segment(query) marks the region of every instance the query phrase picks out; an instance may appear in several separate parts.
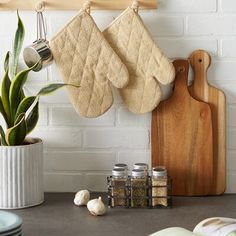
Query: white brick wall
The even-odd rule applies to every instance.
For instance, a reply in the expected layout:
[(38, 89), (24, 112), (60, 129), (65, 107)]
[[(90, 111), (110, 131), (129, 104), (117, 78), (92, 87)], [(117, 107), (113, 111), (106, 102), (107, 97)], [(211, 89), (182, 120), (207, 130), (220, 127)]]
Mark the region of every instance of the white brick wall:
[(235, 35), (236, 33), (235, 25), (236, 21), (236, 16), (232, 15), (220, 15), (217, 13), (213, 13), (215, 14), (207, 15), (198, 14), (196, 15), (191, 15), (187, 17), (187, 23), (186, 21), (187, 27), (187, 34), (197, 36), (208, 36), (229, 35)]
[[(117, 92), (114, 91), (115, 102), (111, 109), (104, 115), (96, 119), (88, 119), (80, 117), (73, 109), (69, 101), (67, 91), (63, 89), (47, 97), (41, 97), (41, 115), (39, 125), (32, 135), (41, 137), (45, 143), (45, 191), (75, 191), (82, 188), (87, 188), (93, 190), (106, 190), (106, 178), (115, 162), (126, 162), (131, 168), (134, 163), (139, 161), (151, 163), (150, 140), (150, 122), (151, 114), (137, 116), (128, 112)], [(236, 15), (236, 0), (159, 0), (159, 10), (141, 11), (142, 16), (148, 28), (158, 44), (170, 58), (183, 57), (188, 57), (193, 50), (200, 48), (208, 50), (213, 57), (213, 62), (209, 72), (209, 82), (225, 91), (228, 103), (227, 132), (228, 183), (227, 192), (236, 192), (236, 94)], [(12, 12), (0, 12), (0, 63), (2, 64), (4, 51), (11, 49), (12, 38), (16, 25), (16, 14)], [(61, 81), (61, 77), (55, 65), (37, 74), (32, 73), (26, 89), (29, 94), (36, 93), (41, 86), (49, 82)], [(77, 13), (72, 11), (64, 12), (54, 12), (46, 12), (46, 18), (49, 38)], [(35, 12), (21, 12), (27, 31), (25, 46), (35, 39)], [(99, 27), (103, 30), (121, 11), (97, 11), (92, 13)], [(2, 66), (0, 72), (2, 73)]]
[(92, 129), (84, 130), (83, 143), (84, 148), (97, 148), (101, 149), (103, 148), (107, 148), (112, 149), (110, 148), (121, 149), (142, 149), (148, 149), (149, 145), (149, 131), (145, 129), (133, 128), (125, 128), (127, 127), (121, 128), (116, 127), (111, 129), (111, 128), (107, 129), (107, 128)]
[(233, 0), (222, 0), (221, 3), (222, 10), (225, 12), (236, 12), (236, 2)]

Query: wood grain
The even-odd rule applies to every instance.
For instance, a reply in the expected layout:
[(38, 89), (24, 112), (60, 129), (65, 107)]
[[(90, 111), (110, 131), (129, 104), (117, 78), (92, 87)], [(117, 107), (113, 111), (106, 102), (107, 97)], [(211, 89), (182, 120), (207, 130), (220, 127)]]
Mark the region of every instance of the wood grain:
[[(72, 0), (68, 1), (62, 0), (45, 0), (43, 1), (46, 10), (79, 10), (83, 5), (86, 1), (87, 0)], [(133, 1), (121, 0), (94, 0), (89, 2), (91, 2), (91, 9), (116, 10), (114, 9), (124, 9), (133, 3), (131, 2)], [(17, 10), (15, 9), (24, 10), (34, 10), (35, 8), (36, 3), (40, 1), (36, 0), (5, 0), (7, 1), (0, 2), (0, 10)], [(142, 1), (138, 1), (141, 9), (156, 9), (157, 7), (157, 0), (140, 0)]]
[(218, 89), (208, 84), (207, 77), (207, 71), (211, 63), (211, 57), (206, 51), (202, 50), (198, 50), (193, 52), (190, 58), (190, 62), (192, 67), (194, 71), (194, 81), (192, 85), (189, 90), (192, 96), (197, 99), (207, 102), (210, 106), (212, 111), (213, 133), (213, 146), (214, 166), (213, 170), (214, 178), (212, 193), (213, 194), (219, 195), (224, 193), (226, 186), (226, 125), (225, 127), (226, 121), (226, 99), (224, 93)]
[(210, 106), (204, 102), (200, 102), (191, 97), (188, 91), (187, 86), (189, 64), (187, 60), (176, 60), (174, 64), (176, 71), (176, 80), (173, 95), (167, 100), (162, 102), (152, 114), (152, 166), (162, 165), (166, 166), (169, 174), (173, 180), (173, 194), (178, 195), (189, 196), (208, 195), (212, 185), (213, 175), (213, 158), (212, 123)]

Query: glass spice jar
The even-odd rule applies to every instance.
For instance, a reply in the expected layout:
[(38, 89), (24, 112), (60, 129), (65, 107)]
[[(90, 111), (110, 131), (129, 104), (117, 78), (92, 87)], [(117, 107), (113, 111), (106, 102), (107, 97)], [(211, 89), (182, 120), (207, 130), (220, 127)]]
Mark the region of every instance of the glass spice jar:
[(143, 170), (145, 171), (147, 177), (148, 175), (148, 164), (144, 163), (135, 163), (133, 167), (134, 169)]
[(134, 169), (132, 170), (131, 181), (131, 207), (146, 207), (148, 203), (147, 196), (147, 176), (145, 171), (140, 169)]
[(111, 193), (112, 199), (111, 203), (112, 207), (119, 206), (126, 206), (128, 205), (127, 194), (128, 196), (127, 186), (126, 188), (127, 180), (128, 178), (126, 169), (122, 168), (114, 168), (112, 171), (112, 177), (111, 184), (112, 188)]
[(152, 169), (152, 206), (157, 206), (159, 205), (164, 206), (168, 206), (168, 200), (167, 202), (168, 193), (168, 189), (167, 185), (168, 185), (167, 171), (165, 167), (156, 167)]
[(124, 168), (128, 173), (128, 168), (127, 164), (122, 163), (118, 163), (114, 165), (113, 169), (120, 168)]

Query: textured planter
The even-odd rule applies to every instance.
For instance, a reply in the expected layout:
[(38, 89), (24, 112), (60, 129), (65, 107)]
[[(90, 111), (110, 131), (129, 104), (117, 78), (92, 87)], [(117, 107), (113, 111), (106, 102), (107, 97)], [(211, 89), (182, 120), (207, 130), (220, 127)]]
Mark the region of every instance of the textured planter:
[(15, 209), (24, 208), (40, 204), (44, 201), (43, 184), (43, 145), (42, 140), (38, 139), (30, 139), (35, 141), (31, 144), (19, 146), (0, 146), (0, 209)]

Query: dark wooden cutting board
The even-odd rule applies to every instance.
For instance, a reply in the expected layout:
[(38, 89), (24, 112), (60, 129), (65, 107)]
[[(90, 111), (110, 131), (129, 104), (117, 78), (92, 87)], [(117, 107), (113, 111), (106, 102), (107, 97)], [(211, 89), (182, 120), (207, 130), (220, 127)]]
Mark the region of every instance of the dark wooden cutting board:
[(219, 195), (224, 193), (226, 186), (226, 123), (226, 101), (225, 94), (220, 90), (214, 87), (209, 85), (207, 79), (207, 71), (211, 63), (211, 57), (206, 51), (202, 50), (194, 51), (190, 57), (190, 62), (194, 72), (194, 80), (192, 85), (189, 90), (192, 96), (197, 99), (203, 101), (207, 102), (210, 106), (212, 111), (213, 133), (213, 153), (214, 159), (213, 170), (214, 180), (212, 188), (212, 194)]
[(172, 95), (168, 100), (161, 102), (157, 109), (153, 111), (152, 118), (152, 166), (166, 166), (167, 170), (173, 181), (173, 195), (193, 196), (206, 195), (210, 194), (213, 178), (213, 146), (212, 127), (211, 110), (209, 105), (203, 102), (198, 101), (191, 97), (188, 91), (187, 84), (188, 79), (189, 63), (187, 60), (176, 60), (174, 63), (176, 74), (175, 87)]

